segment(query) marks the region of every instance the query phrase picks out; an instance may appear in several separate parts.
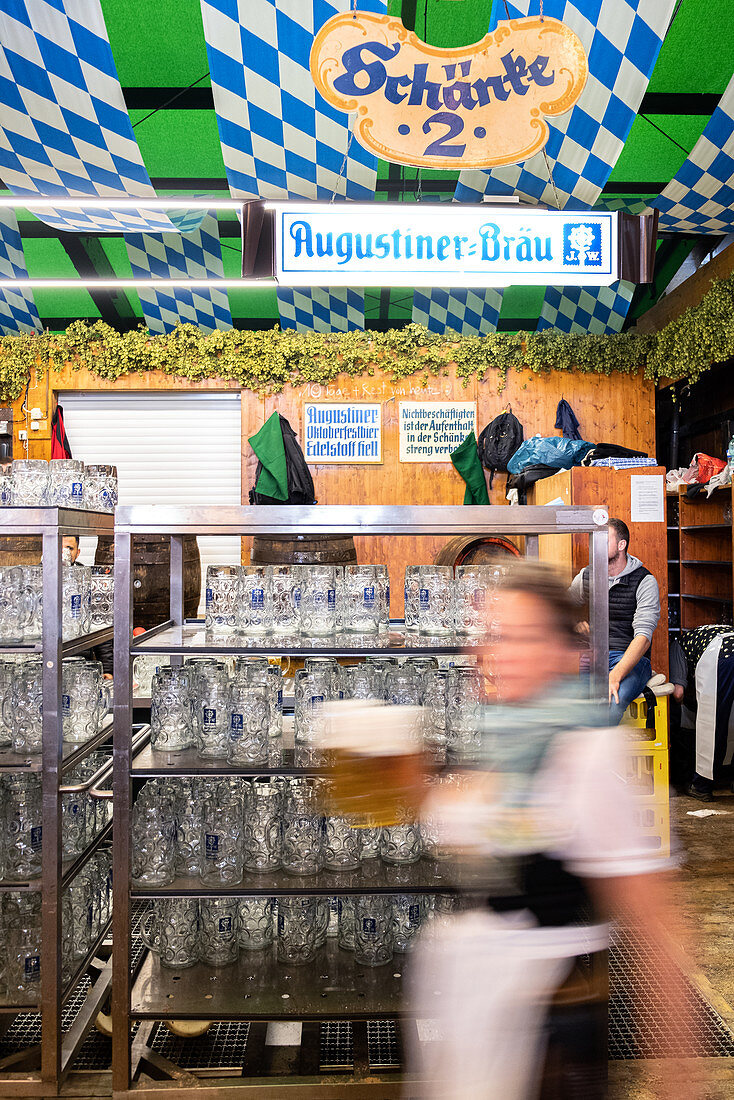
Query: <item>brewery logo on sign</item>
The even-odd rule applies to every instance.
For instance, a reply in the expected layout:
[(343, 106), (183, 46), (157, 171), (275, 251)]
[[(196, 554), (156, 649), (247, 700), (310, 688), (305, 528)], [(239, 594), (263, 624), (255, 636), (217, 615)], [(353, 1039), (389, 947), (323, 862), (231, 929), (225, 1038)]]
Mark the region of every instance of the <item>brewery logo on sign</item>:
[(540, 151), (548, 141), (549, 129), (545, 119), (567, 113), (579, 99), (588, 77), (588, 61), (582, 42), (570, 28), (554, 18), (532, 17), (503, 21), (480, 41), (466, 47), (442, 49), (424, 43), (395, 17), (351, 10), (329, 19), (315, 38), (310, 61), (312, 77), (319, 92), (332, 105), (345, 112), (357, 111), (355, 137), (365, 148), (384, 159), (404, 164), (442, 168), (483, 168), (520, 162)]
[(600, 267), (602, 263), (602, 241), (600, 224), (591, 222), (587, 223), (572, 222), (565, 225), (563, 230), (564, 264), (584, 268)]

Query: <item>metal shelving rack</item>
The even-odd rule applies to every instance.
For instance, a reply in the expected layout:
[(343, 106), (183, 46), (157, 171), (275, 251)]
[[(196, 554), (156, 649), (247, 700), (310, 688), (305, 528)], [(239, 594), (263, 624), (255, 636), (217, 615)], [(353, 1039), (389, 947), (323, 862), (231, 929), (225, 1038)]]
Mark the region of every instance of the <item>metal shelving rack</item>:
[[(61, 896), (64, 889), (103, 842), (111, 837), (111, 822), (73, 862), (62, 863), (61, 830), (61, 796), (65, 789), (62, 776), (112, 736), (112, 719), (107, 720), (98, 735), (81, 745), (63, 743), (62, 706), (62, 659), (113, 638), (112, 626), (64, 643), (62, 636), (62, 539), (66, 536), (110, 535), (114, 525), (113, 515), (52, 507), (3, 507), (0, 511), (0, 536), (41, 537), (43, 609), (41, 643), (0, 646), (0, 655), (38, 653), (42, 658), (43, 716), (41, 755), (26, 756), (0, 751), (0, 774), (40, 772), (42, 779), (42, 811), (43, 849), (41, 878), (24, 883), (0, 882), (0, 891), (40, 890), (42, 894), (40, 1002), (10, 1003), (7, 997), (0, 1003), (0, 1025), (4, 1028), (17, 1014), (42, 1012), (40, 1072), (20, 1069), (25, 1063), (15, 1058), (6, 1070), (0, 1068), (0, 1095), (48, 1096), (56, 1095), (85, 1036), (110, 989), (111, 973), (99, 978), (68, 1034), (62, 1034), (62, 1007), (72, 995), (104, 937), (100, 937), (67, 983), (61, 981)], [(112, 772), (108, 764), (83, 784), (69, 788), (93, 791), (99, 797), (105, 797), (100, 788)]]
[[(175, 1067), (163, 1066), (146, 1044), (154, 1020), (170, 1018), (259, 1021), (393, 1018), (401, 1014), (401, 976), (397, 968), (358, 968), (350, 955), (328, 944), (316, 966), (293, 969), (278, 966), (270, 957), (240, 958), (239, 964), (219, 971), (199, 965), (178, 973), (164, 971), (148, 954), (136, 974), (131, 964), (131, 917), (134, 905), (146, 898), (169, 896), (323, 894), (471, 889), (471, 882), (460, 882), (444, 867), (425, 860), (406, 868), (380, 866), (353, 875), (326, 873), (302, 880), (282, 873), (253, 876), (230, 890), (204, 888), (197, 882), (179, 879), (168, 889), (130, 889), (130, 824), (133, 781), (157, 775), (257, 775), (282, 772), (314, 774), (319, 768), (299, 763), (291, 747), (270, 768), (207, 764), (192, 754), (165, 754), (146, 749), (133, 760), (131, 748), (132, 714), (132, 659), (142, 653), (171, 654), (173, 662), (200, 653), (328, 654), (361, 656), (374, 652), (459, 652), (466, 640), (406, 638), (404, 646), (350, 643), (347, 637), (300, 645), (297, 639), (207, 639), (200, 623), (186, 624), (183, 618), (183, 538), (187, 535), (287, 535), (303, 533), (399, 536), (477, 534), (525, 535), (527, 556), (538, 556), (538, 535), (576, 533), (589, 535), (593, 692), (606, 698), (608, 679), (607, 640), (607, 512), (601, 507), (418, 507), (404, 506), (204, 507), (135, 506), (117, 509), (115, 528), (115, 773), (115, 819), (113, 935), (113, 1094), (116, 1099), (145, 1100), (175, 1086), (178, 1098), (202, 1096), (200, 1083)], [(132, 640), (132, 538), (146, 533), (171, 537), (170, 619)], [(230, 1077), (201, 1083), (208, 1097), (240, 1096), (243, 1088), (249, 1094), (275, 1097), (284, 1086), (274, 1078), (235, 1082)], [(287, 1083), (289, 1096), (322, 1096), (324, 1086), (312, 1080)], [(169, 1080), (135, 1085), (136, 1072), (147, 1063), (156, 1077), (169, 1073)], [(338, 1085), (344, 1092), (366, 1094), (370, 1087), (352, 1077)], [(372, 1075), (376, 1093), (382, 1096), (399, 1094)], [(139, 1028), (131, 1048), (131, 1027), (139, 1021)]]

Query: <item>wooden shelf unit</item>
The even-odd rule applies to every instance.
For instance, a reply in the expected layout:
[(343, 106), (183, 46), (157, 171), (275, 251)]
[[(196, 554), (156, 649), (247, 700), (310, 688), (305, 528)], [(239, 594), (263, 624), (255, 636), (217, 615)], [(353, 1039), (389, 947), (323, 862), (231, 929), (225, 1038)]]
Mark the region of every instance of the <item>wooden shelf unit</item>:
[[(687, 498), (685, 489), (680, 489), (676, 497), (668, 498), (669, 520), (676, 503), (678, 510), (678, 551), (669, 556), (679, 561), (678, 567), (669, 562), (669, 583), (672, 589), (673, 577), (677, 575), (680, 597), (680, 619), (678, 625), (685, 630), (708, 624), (733, 622), (732, 591), (732, 499), (731, 488), (716, 489), (708, 498), (704, 492), (691, 499)], [(669, 551), (673, 541), (669, 537)]]
[(666, 496), (666, 516), (668, 612), (667, 619), (668, 632), (678, 633), (680, 629), (681, 617), (680, 580), (681, 571), (680, 550), (679, 502), (678, 493), (668, 492)]

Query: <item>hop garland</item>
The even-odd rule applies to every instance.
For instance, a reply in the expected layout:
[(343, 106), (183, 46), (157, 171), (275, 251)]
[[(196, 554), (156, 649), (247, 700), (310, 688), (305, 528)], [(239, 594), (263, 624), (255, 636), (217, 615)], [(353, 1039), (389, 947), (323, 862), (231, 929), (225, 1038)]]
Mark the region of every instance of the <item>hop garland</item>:
[(734, 275), (713, 282), (705, 297), (656, 334), (625, 333), (610, 335), (563, 334), (550, 329), (537, 333), (495, 333), (480, 337), (433, 333), (416, 324), (385, 332), (299, 333), (277, 329), (249, 331), (232, 329), (204, 335), (194, 325), (180, 324), (169, 334), (152, 336), (143, 327), (121, 334), (105, 323), (73, 322), (63, 334), (44, 333), (0, 338), (0, 400), (9, 404), (23, 392), (33, 370), (86, 369), (111, 382), (129, 373), (158, 370), (167, 375), (198, 381), (217, 377), (263, 395), (311, 382), (326, 384), (341, 374), (359, 376), (380, 369), (395, 381), (420, 374), (426, 386), (431, 376), (445, 374), (453, 362), (465, 386), (473, 376), (482, 379), (496, 371), (498, 393), (504, 388), (509, 370), (529, 369), (534, 372), (571, 371), (602, 374), (643, 372), (646, 378), (696, 381), (711, 365), (734, 357)]

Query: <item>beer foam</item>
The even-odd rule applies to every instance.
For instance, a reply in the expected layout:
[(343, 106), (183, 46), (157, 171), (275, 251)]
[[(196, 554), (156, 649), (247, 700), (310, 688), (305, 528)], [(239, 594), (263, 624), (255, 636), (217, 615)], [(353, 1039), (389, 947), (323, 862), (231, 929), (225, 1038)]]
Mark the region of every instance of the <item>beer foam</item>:
[(423, 708), (415, 706), (395, 706), (376, 700), (339, 700), (330, 704), (324, 709), (323, 738), (323, 748), (327, 750), (343, 750), (355, 755), (376, 756), (387, 756), (412, 754), (421, 749)]

